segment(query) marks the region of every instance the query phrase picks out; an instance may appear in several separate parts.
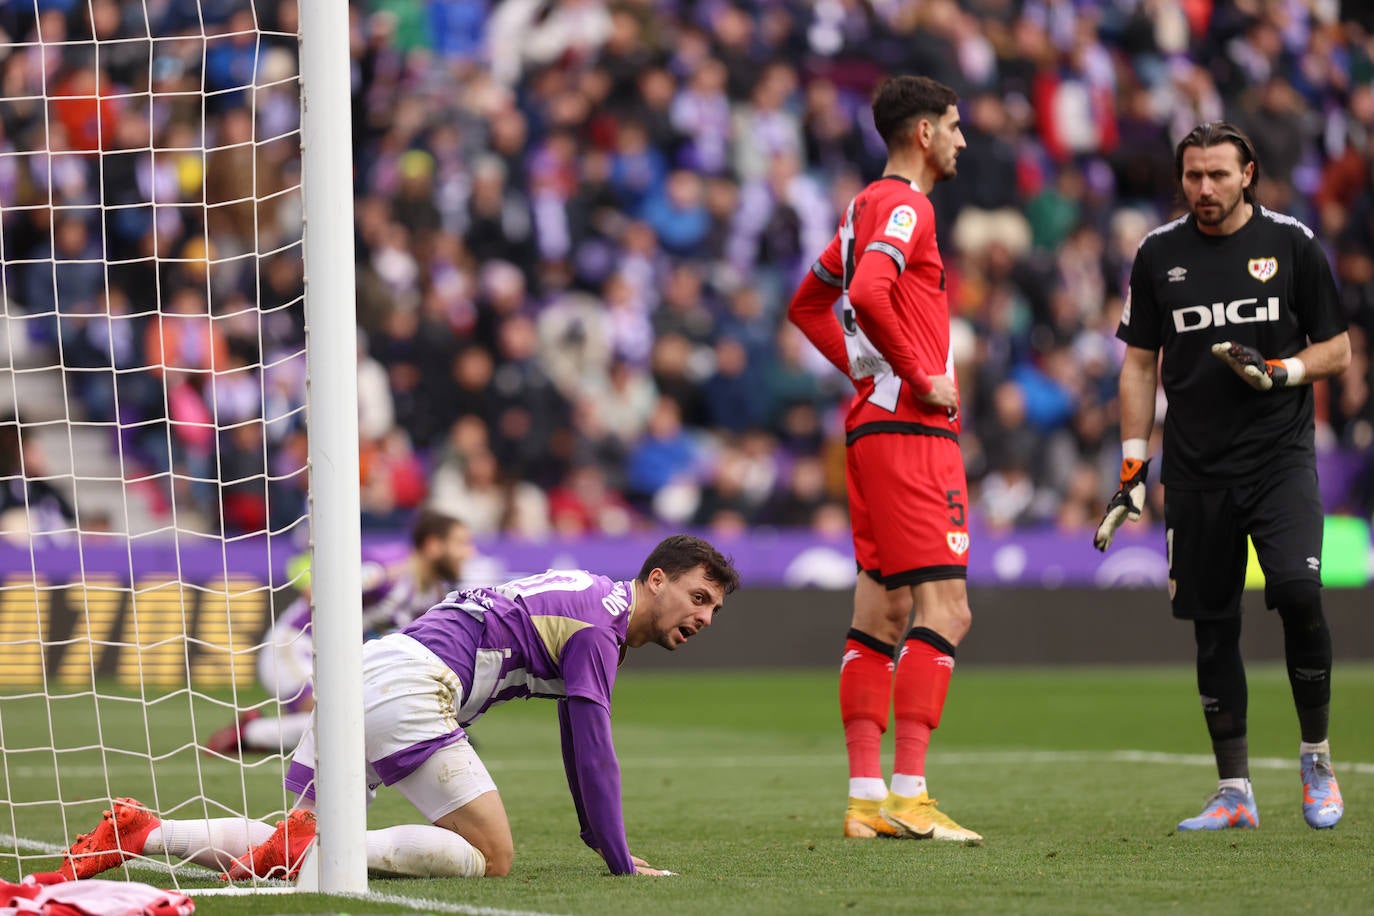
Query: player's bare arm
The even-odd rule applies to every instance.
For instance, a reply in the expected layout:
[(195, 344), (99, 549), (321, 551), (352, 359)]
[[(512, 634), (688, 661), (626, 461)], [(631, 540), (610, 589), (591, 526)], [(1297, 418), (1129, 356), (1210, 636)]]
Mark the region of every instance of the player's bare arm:
[(1120, 485), (1110, 500), (1103, 518), (1094, 535), (1094, 547), (1104, 552), (1109, 548), (1117, 530), (1126, 520), (1137, 521), (1143, 512), (1149, 463), (1148, 442), (1154, 422), (1156, 389), (1158, 380), (1158, 351), (1128, 345), (1124, 356), (1119, 382), (1123, 458)]
[(1153, 429), (1155, 416), (1155, 400), (1158, 381), (1158, 351), (1128, 345), (1124, 354), (1119, 381), (1119, 395), (1121, 415), (1121, 432), (1123, 440), (1136, 439), (1148, 440)]

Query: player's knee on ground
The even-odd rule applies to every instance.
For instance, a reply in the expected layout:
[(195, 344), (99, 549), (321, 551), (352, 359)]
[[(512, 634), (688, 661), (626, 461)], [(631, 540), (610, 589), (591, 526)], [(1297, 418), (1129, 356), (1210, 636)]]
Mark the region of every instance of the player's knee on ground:
[[(505, 877), (512, 870), (514, 854), (512, 837), (498, 796), (494, 794), (437, 819), (434, 825), (451, 831), (464, 839), (485, 858), (485, 877)], [(499, 818), (490, 809), (492, 800), (500, 810)]]
[(510, 841), (503, 843), (492, 843), (485, 848), (481, 845), (475, 844), (485, 857), (486, 861), (486, 877), (503, 877), (508, 876), (513, 866), (513, 845)]
[(433, 824), (458, 834), (486, 857), (486, 876), (503, 876), (509, 873), (513, 859), (513, 844), (508, 820), (497, 789), (487, 770), (468, 740), (464, 738), (456, 743), (438, 749), (412, 773), (396, 783), (395, 787)]

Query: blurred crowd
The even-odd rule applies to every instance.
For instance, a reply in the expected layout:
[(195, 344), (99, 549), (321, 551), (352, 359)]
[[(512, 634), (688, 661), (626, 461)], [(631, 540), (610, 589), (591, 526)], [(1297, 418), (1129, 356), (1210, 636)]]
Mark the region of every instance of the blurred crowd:
[[(957, 89), (967, 142), (956, 179), (933, 190), (948, 281), (973, 514), (988, 526), (1093, 527), (1115, 483), (1120, 459), (1115, 390), (1121, 347), (1114, 336), (1133, 253), (1144, 233), (1178, 212), (1172, 146), (1198, 122), (1226, 117), (1250, 132), (1261, 160), (1260, 202), (1311, 225), (1329, 252), (1350, 322), (1356, 360), (1344, 376), (1317, 386), (1320, 451), (1345, 480), (1328, 511), (1374, 512), (1374, 414), (1369, 337), (1374, 331), (1374, 15), (1367, 4), (1316, 0), (852, 0), (740, 2), (673, 0), (375, 0), (351, 5), (360, 433), (365, 524), (394, 527), (425, 503), (463, 518), (477, 536), (573, 536), (668, 522), (728, 533), (765, 525), (845, 532), (842, 413), (852, 388), (785, 320), (789, 293), (829, 239), (845, 204), (885, 163), (867, 101), (887, 73), (925, 73)], [(290, 523), (304, 500), (303, 323), (296, 81), (296, 2), (27, 0), (0, 9), (8, 41), (44, 39), (45, 47), (0, 49), (0, 173), (5, 295), (37, 345), (60, 349), (86, 420), (117, 420), (122, 450), (152, 477), (171, 468), (182, 497), (211, 508), (228, 531)], [(44, 87), (68, 97), (44, 106)]]

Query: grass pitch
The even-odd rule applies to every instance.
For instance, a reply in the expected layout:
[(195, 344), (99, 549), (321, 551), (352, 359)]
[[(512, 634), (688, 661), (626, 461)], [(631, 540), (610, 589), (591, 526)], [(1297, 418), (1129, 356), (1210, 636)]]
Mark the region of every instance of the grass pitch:
[[(1195, 814), (1216, 781), (1190, 669), (958, 670), (930, 755), (927, 777), (944, 810), (988, 839), (980, 848), (936, 842), (844, 840), (838, 836), (847, 782), (833, 671), (623, 673), (617, 686), (614, 727), (622, 767), (625, 816), (632, 851), (678, 877), (613, 879), (580, 841), (561, 766), (554, 703), (538, 701), (501, 706), (473, 727), (481, 754), (501, 789), (517, 841), (515, 872), (503, 881), (373, 879), (368, 899), (298, 896), (197, 897), (197, 912), (205, 915), (278, 913), (665, 914), (897, 912), (988, 913), (1367, 913), (1374, 909), (1374, 816), (1374, 664), (1337, 663), (1332, 719), (1335, 760), (1349, 814), (1336, 830), (1312, 831), (1301, 819), (1296, 723), (1281, 667), (1251, 668), (1250, 741), (1261, 830), (1182, 835), (1173, 831), (1178, 819)], [(6, 793), (0, 808), (0, 875), (56, 867), (56, 858), (39, 858), (93, 825), (109, 795), (134, 794), (166, 810), (196, 793), (200, 778), (235, 805), (244, 797), (257, 814), (284, 806), (276, 763), (240, 770), (184, 749), (189, 700), (175, 697), (144, 712), (138, 703), (73, 700), (53, 719), (31, 700), (0, 699)], [(91, 743), (97, 717), (107, 742), (138, 748), (148, 733), (161, 757), (153, 766), (135, 757), (74, 751), (63, 754), (60, 778), (42, 755), (15, 750), (45, 742), (48, 733)], [(368, 820), (375, 827), (418, 819), (399, 794), (384, 789)], [(203, 730), (225, 721), (225, 711), (200, 703), (193, 710)], [(208, 872), (177, 872), (187, 889), (219, 885)], [(144, 866), (128, 870), (134, 879), (168, 885), (168, 873)], [(66, 805), (27, 805), (29, 800), (56, 797), (58, 778)]]

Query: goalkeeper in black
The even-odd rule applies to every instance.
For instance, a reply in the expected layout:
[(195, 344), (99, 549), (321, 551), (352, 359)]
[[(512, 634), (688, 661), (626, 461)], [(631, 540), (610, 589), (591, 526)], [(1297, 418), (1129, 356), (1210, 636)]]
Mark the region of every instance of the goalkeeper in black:
[(1350, 344), (1329, 265), (1311, 230), (1292, 217), (1267, 210), (1254, 201), (1260, 168), (1248, 137), (1226, 122), (1209, 122), (1192, 130), (1176, 147), (1175, 169), (1189, 213), (1148, 233), (1137, 251), (1117, 336), (1127, 345), (1119, 381), (1123, 446), (1122, 481), (1093, 540), (1104, 551), (1123, 520), (1139, 518), (1144, 499), (1158, 383), (1166, 395), (1162, 472), (1172, 614), (1193, 622), (1197, 648), (1197, 683), (1219, 773), (1219, 785), (1198, 816), (1181, 821), (1178, 830), (1256, 828), (1260, 821), (1248, 772), (1246, 677), (1240, 650), (1241, 608), (1249, 535), (1266, 578), (1265, 603), (1282, 617), (1287, 668), (1301, 733), (1300, 756), (1304, 817), (1311, 828), (1333, 828), (1343, 815), (1343, 802), (1331, 765), (1327, 730), (1333, 648), (1321, 601), (1320, 563), (1324, 520), (1315, 468), (1313, 382), (1342, 373), (1350, 362)]

